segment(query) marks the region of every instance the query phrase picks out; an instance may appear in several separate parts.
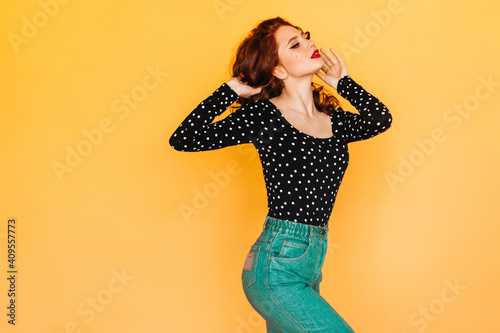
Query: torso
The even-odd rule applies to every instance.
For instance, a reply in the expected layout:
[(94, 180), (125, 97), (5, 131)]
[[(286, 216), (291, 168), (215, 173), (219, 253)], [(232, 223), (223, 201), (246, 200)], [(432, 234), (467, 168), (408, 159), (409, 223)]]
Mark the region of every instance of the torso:
[(268, 214), (273, 217), (286, 220), (323, 226), (327, 224), (333, 207), (338, 189), (349, 161), (348, 149), (340, 123), (341, 112), (331, 116), (324, 114), (319, 117), (314, 118), (316, 127), (306, 126), (301, 122), (301, 118), (292, 116), (287, 119), (283, 113), (269, 100), (261, 100), (249, 104), (245, 114), (246, 121), (254, 127), (254, 134), (250, 139), (258, 151), (262, 166), (268, 197)]

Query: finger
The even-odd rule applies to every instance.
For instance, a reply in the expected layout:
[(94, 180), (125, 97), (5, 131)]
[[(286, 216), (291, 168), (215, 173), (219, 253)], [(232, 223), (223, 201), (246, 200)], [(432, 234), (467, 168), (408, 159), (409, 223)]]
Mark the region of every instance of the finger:
[(344, 61), (343, 60), (337, 52), (336, 52), (331, 48), (330, 47), (330, 51), (335, 55), (338, 60), (339, 63), (344, 64)]
[(327, 51), (322, 50), (321, 54), (321, 58), (322, 58), (325, 64), (326, 65), (330, 67), (333, 65), (330, 55), (325, 52)]
[[(334, 52), (331, 53), (333, 54), (328, 53), (325, 51), (324, 51), (328, 57), (330, 61), (333, 64), (337, 64), (338, 62), (338, 58), (337, 60), (336, 53)], [(331, 49), (330, 47), (330, 51), (334, 51)]]
[(323, 49), (321, 47), (321, 52), (323, 56), (322, 57), (327, 66), (332, 66), (333, 64), (333, 57), (329, 54)]
[(321, 79), (322, 79), (324, 82), (326, 78), (326, 74), (325, 74), (320, 71), (316, 72), (316, 75)]

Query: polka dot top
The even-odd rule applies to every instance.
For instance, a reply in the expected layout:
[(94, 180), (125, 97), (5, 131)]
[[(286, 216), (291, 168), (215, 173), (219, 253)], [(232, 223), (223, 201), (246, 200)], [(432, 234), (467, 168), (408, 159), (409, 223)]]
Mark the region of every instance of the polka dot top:
[(347, 143), (367, 139), (385, 131), (391, 126), (392, 118), (390, 112), (378, 99), (367, 92), (349, 76), (343, 76), (338, 83), (338, 93), (358, 109), (359, 114), (345, 111), (339, 107), (330, 115), (333, 134), (331, 138), (319, 138), (308, 135), (298, 130), (287, 121), (277, 107), (268, 100), (260, 100), (248, 103), (222, 120), (212, 123), (213, 119), (225, 111), (239, 97), (225, 82), (221, 86), (191, 112), (172, 135), (169, 142), (174, 149), (181, 151), (202, 151), (218, 149), (229, 146), (250, 143), (254, 145), (260, 157), (267, 190), (268, 208), (268, 215), (280, 219), (319, 226), (327, 226), (333, 208), (336, 196), (349, 160)]

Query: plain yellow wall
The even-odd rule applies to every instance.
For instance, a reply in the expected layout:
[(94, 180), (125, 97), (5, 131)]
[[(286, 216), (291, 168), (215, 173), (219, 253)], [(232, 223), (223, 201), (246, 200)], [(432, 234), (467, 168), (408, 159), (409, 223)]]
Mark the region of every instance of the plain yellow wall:
[[(198, 153), (179, 153), (168, 146), (168, 138), (190, 111), (229, 77), (229, 64), (237, 44), (259, 21), (279, 15), (309, 31), (319, 47), (336, 49), (345, 59), (351, 76), (386, 104), (394, 116), (393, 128), (379, 137), (349, 145), (351, 158), (330, 222), (330, 247), (323, 270), (322, 294), (358, 333), (440, 333), (499, 332), (499, 215), (498, 143), (500, 92), (499, 4), (491, 1), (372, 0), (356, 1), (270, 1), (254, 0), (160, 1), (127, 1), (19, 0), (0, 3), (0, 44), (0, 207), (1, 331), (6, 332), (265, 332), (265, 323), (250, 306), (243, 293), (240, 277), (244, 258), (261, 231), (266, 211), (266, 195), (259, 158), (250, 145)], [(7, 324), (7, 219), (16, 218), (16, 327)], [(343, 108), (355, 111), (344, 99)]]

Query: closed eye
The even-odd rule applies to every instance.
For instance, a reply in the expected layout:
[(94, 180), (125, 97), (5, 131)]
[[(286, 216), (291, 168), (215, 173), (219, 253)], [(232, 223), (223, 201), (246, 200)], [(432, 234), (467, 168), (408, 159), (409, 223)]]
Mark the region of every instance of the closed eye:
[[(302, 38), (309, 40), (310, 38), (310, 34), (308, 31), (304, 33), (302, 33)], [(291, 48), (292, 49), (294, 49), (300, 46), (300, 42), (298, 42), (294, 44)]]

